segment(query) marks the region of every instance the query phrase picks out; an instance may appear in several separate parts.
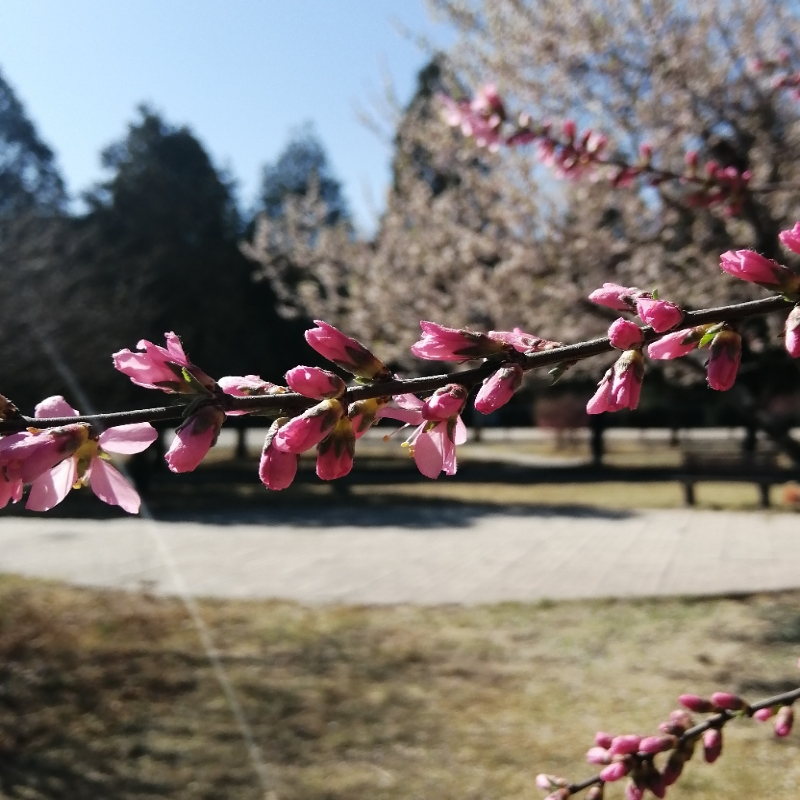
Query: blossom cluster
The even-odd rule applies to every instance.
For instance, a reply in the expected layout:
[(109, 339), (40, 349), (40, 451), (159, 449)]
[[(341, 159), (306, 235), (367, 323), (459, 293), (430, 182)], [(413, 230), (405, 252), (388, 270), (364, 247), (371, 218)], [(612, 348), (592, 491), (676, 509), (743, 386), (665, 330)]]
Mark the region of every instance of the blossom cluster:
[[(706, 365), (708, 385), (714, 390), (727, 391), (734, 385), (741, 360), (742, 338), (732, 325), (722, 322), (683, 328), (684, 311), (677, 305), (634, 287), (625, 287), (611, 282), (588, 295), (591, 301), (617, 311), (635, 314), (656, 333), (665, 334), (647, 346), (647, 355), (654, 360), (667, 360), (684, 356), (699, 348), (707, 348), (710, 354)], [(643, 350), (645, 331), (634, 322), (619, 317), (609, 328), (608, 337), (613, 346), (624, 351), (612, 368), (607, 371), (587, 405), (587, 413), (592, 414), (638, 407), (644, 371)], [(720, 260), (721, 269), (732, 276), (779, 292), (790, 301), (800, 301), (800, 274), (749, 249), (723, 253)], [(784, 332), (784, 342), (788, 353), (794, 358), (800, 357), (800, 305), (795, 305), (787, 317)], [(779, 234), (780, 241), (791, 251), (800, 254), (800, 222), (792, 228)]]
[(686, 199), (690, 205), (706, 207), (722, 204), (726, 214), (733, 215), (740, 213), (752, 176), (752, 172), (709, 160), (701, 168), (697, 151), (687, 151), (683, 171), (679, 173), (656, 167), (653, 162), (653, 148), (645, 142), (640, 146), (637, 160), (632, 162), (608, 154), (608, 140), (605, 135), (590, 129), (579, 134), (576, 122), (571, 119), (563, 120), (559, 130), (550, 120), (538, 124), (525, 112), (513, 118), (506, 112), (506, 105), (493, 84), (487, 84), (478, 89), (473, 99), (458, 101), (446, 95), (439, 96), (443, 119), (449, 125), (460, 129), (463, 135), (473, 138), (478, 145), (496, 151), (502, 146), (535, 145), (538, 161), (553, 170), (556, 177), (573, 180), (587, 179), (596, 180), (604, 173), (614, 187), (630, 187), (640, 178), (645, 178), (652, 187), (669, 180), (693, 186)]
[[(793, 705), (800, 691), (795, 690), (752, 705), (739, 696), (728, 692), (714, 692), (709, 700), (693, 694), (683, 694), (677, 699), (682, 707), (671, 712), (668, 719), (659, 724), (659, 733), (648, 737), (635, 734), (615, 735), (599, 730), (586, 755), (588, 763), (604, 767), (596, 777), (580, 784), (572, 784), (558, 776), (543, 774), (537, 775), (537, 786), (548, 793), (546, 800), (564, 800), (582, 788), (588, 788), (586, 800), (602, 800), (605, 784), (628, 778), (625, 793), (626, 800), (642, 800), (646, 791), (658, 798), (665, 797), (668, 787), (676, 783), (683, 773), (684, 767), (699, 746), (707, 763), (714, 763), (723, 751), (723, 726), (735, 717), (749, 717), (762, 722), (773, 719), (775, 736), (783, 738), (791, 733), (794, 718)], [(711, 715), (698, 724), (690, 712)], [(655, 759), (664, 753), (664, 761), (659, 765)]]

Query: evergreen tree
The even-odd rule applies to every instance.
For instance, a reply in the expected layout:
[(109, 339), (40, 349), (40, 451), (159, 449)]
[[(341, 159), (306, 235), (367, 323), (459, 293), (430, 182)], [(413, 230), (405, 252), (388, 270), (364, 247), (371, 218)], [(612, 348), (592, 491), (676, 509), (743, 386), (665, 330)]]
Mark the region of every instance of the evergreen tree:
[(53, 153), (39, 137), (33, 124), (26, 115), (24, 108), (11, 87), (0, 73), (0, 220), (5, 220), (25, 212), (33, 211), (50, 213), (62, 210), (66, 197), (63, 181), (56, 167)]
[(343, 220), (349, 220), (350, 215), (340, 182), (334, 177), (324, 148), (309, 124), (294, 134), (275, 162), (263, 167), (258, 209), (272, 219), (277, 219), (284, 215), (287, 200), (292, 197), (306, 197), (313, 188), (327, 208), (326, 224), (331, 225)]

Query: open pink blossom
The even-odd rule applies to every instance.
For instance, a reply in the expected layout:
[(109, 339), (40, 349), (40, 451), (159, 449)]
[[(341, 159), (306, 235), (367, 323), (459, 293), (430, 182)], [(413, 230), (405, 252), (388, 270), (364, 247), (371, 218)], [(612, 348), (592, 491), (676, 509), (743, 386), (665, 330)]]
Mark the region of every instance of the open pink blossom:
[(347, 336), (333, 326), (321, 320), (313, 320), (318, 327), (304, 332), (307, 343), (322, 356), (353, 375), (370, 380), (383, 380), (391, 377), (391, 373), (386, 366), (369, 351), (366, 347), (356, 340)]
[(707, 366), (707, 377), (709, 386), (718, 391), (727, 391), (734, 385), (740, 364), (741, 354), (741, 338), (738, 333), (729, 329), (723, 329), (715, 335), (710, 345), (710, 356)]
[(293, 481), (296, 475), (299, 455), (278, 450), (274, 445), (274, 437), (280, 427), (290, 420), (287, 416), (274, 421), (267, 434), (261, 455), (259, 467), (259, 476), (263, 484), (268, 488), (275, 491), (287, 488)]
[(792, 229), (782, 231), (779, 235), (779, 239), (784, 246), (796, 253), (800, 254), (800, 222), (797, 222)]
[(14, 480), (7, 479), (2, 469), (0, 469), (0, 508), (6, 507), (10, 501), (16, 503), (21, 499), (23, 491), (23, 483), (20, 479)]
[(307, 410), (302, 414), (291, 419), (276, 432), (273, 445), (279, 450), (290, 453), (300, 454), (320, 443), (333, 429), (338, 421), (344, 414), (344, 408), (338, 400), (328, 399)]
[(435, 480), (443, 470), (448, 476), (457, 472), (456, 445), (465, 443), (467, 439), (467, 432), (460, 415), (440, 422), (427, 420), (424, 415), (424, 403), (413, 395), (407, 394), (394, 397), (393, 401), (379, 411), (377, 416), (401, 420), (407, 424), (417, 426), (405, 443), (411, 450), (418, 468), (423, 475)]
[(340, 397), (346, 391), (346, 384), (340, 377), (329, 371), (314, 367), (298, 366), (288, 371), (285, 376), (287, 384), (292, 391), (317, 400)]
[(700, 329), (709, 326), (700, 326), (696, 328), (692, 328), (676, 331), (662, 337), (648, 346), (647, 353), (650, 358), (658, 360), (667, 360), (681, 357), (696, 349), (702, 336)]
[(179, 337), (175, 333), (169, 332), (165, 334), (166, 348), (154, 344), (147, 340), (140, 340), (137, 344), (137, 349), (145, 351), (137, 354), (126, 348), (113, 354), (112, 358), (115, 368), (129, 377), (134, 384), (147, 388), (158, 389), (170, 393), (190, 394), (212, 392), (216, 386), (215, 381), (190, 362), (184, 351)]
[(800, 358), (800, 306), (794, 306), (786, 319), (784, 343), (787, 351), (792, 358)]
[(166, 463), (171, 471), (177, 473), (183, 473), (193, 471), (201, 462), (210, 449), (216, 442), (222, 425), (225, 419), (225, 413), (216, 405), (205, 405), (188, 417), (176, 430), (174, 439), (165, 456)]
[(25, 484), (29, 484), (70, 456), (87, 441), (89, 434), (89, 427), (83, 423), (30, 432), (24, 431), (5, 436), (0, 439), (0, 467), (7, 480), (14, 482), (19, 481)]
[(561, 343), (545, 339), (525, 332), (518, 327), (510, 331), (489, 331), (486, 335), (490, 338), (505, 344), (524, 354), (529, 354), (546, 350), (561, 346)]
[(636, 302), (637, 315), (656, 332), (664, 332), (680, 324), (684, 315), (682, 310), (676, 305), (667, 301), (640, 297)]
[(596, 304), (605, 306), (618, 311), (632, 311), (635, 305), (636, 299), (644, 293), (640, 290), (634, 287), (626, 287), (613, 283), (604, 283), (602, 288), (593, 291), (589, 296), (589, 300)]
[[(48, 511), (64, 499), (72, 487), (89, 485), (96, 496), (108, 504), (117, 505), (129, 513), (137, 514), (141, 501), (136, 490), (106, 459), (106, 453), (134, 454), (145, 450), (157, 437), (157, 431), (148, 423), (135, 423), (112, 427), (95, 437), (90, 435), (87, 427), (84, 440), (71, 455), (33, 481), (26, 508), (36, 511)], [(37, 405), (35, 415), (40, 418), (52, 416), (74, 416), (78, 413), (60, 396), (54, 396)]]
[(460, 362), (498, 354), (504, 351), (504, 343), (481, 333), (465, 329), (449, 328), (430, 321), (421, 321), (420, 326), (423, 332), (421, 339), (412, 345), (411, 352), (416, 356), (422, 359)]
[(352, 470), (355, 448), (355, 437), (349, 416), (341, 416), (332, 431), (317, 445), (316, 473), (321, 480), (334, 480), (345, 476)]
[(513, 396), (522, 383), (524, 373), (521, 367), (517, 365), (510, 365), (501, 368), (484, 381), (476, 397), (474, 405), (476, 410), (483, 414), (489, 414), (506, 404)]
[(633, 322), (621, 318), (616, 320), (611, 325), (608, 330), (608, 335), (611, 345), (617, 349), (626, 350), (641, 344), (643, 340), (643, 334), (641, 329)]

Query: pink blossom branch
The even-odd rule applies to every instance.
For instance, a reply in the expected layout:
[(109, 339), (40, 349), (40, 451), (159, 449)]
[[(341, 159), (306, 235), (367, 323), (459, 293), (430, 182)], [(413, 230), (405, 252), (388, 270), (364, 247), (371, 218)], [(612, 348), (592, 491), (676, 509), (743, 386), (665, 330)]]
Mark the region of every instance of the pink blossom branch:
[[(614, 351), (608, 336), (573, 344), (556, 347), (527, 355), (518, 354), (514, 360), (490, 358), (477, 367), (454, 373), (419, 378), (379, 380), (369, 385), (354, 386), (348, 389), (341, 398), (343, 402), (349, 403), (372, 398), (429, 393), (452, 383), (458, 383), (470, 389), (506, 364), (516, 363), (525, 371), (548, 366), (566, 364)], [(192, 403), (184, 402), (175, 405), (89, 415), (34, 418), (17, 414), (0, 421), (0, 435), (31, 428), (43, 429), (87, 422), (102, 428), (117, 425), (146, 422), (167, 421), (181, 419)], [(730, 322), (789, 309), (790, 304), (784, 297), (775, 295), (764, 299), (695, 311), (685, 312), (680, 328), (712, 323)], [(285, 392), (279, 394), (239, 397), (221, 394), (214, 399), (227, 411), (268, 411), (271, 417), (289, 411), (296, 412), (305, 410), (315, 405), (315, 400), (294, 392)], [(655, 341), (665, 335), (645, 326), (642, 330), (644, 344)]]
[[(702, 734), (711, 729), (720, 729), (733, 718), (740, 716), (752, 717), (758, 711), (779, 706), (790, 706), (800, 698), (800, 687), (750, 704), (739, 713), (724, 709), (713, 714), (700, 723), (691, 727), (678, 737), (674, 747), (661, 751), (667, 753), (680, 750), (682, 746), (699, 739)], [(606, 781), (598, 774), (579, 782), (569, 783), (549, 796), (559, 797), (559, 790), (562, 797), (567, 797), (596, 785), (603, 785)], [(648, 756), (651, 760), (655, 754)]]

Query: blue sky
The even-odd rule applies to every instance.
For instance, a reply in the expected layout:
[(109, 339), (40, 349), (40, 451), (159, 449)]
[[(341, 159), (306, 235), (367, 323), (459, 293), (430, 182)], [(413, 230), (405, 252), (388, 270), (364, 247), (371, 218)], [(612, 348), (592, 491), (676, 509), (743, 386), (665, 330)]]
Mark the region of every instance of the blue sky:
[(123, 135), (140, 102), (149, 103), (172, 123), (189, 125), (219, 166), (229, 169), (239, 183), (240, 202), (247, 207), (254, 197), (261, 166), (277, 156), (295, 127), (312, 120), (359, 221), (367, 229), (374, 225), (368, 197), (381, 209), (389, 179), (390, 148), (357, 120), (354, 104), (368, 105), (370, 96), (381, 93), (381, 68), (387, 68), (403, 101), (411, 95), (416, 71), (426, 62), (425, 53), (395, 30), (392, 19), (442, 45), (451, 40), (451, 33), (430, 18), (422, 0), (34, 0), (6, 0), (0, 6), (0, 68), (24, 104), (44, 140), (54, 149), (71, 193), (75, 195), (104, 176), (99, 163), (99, 150)]

